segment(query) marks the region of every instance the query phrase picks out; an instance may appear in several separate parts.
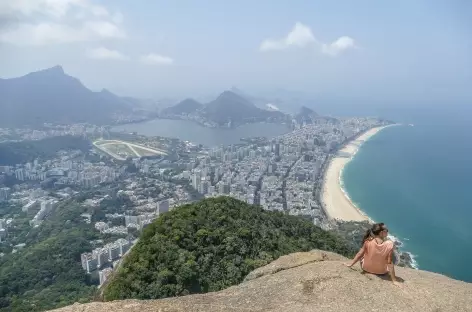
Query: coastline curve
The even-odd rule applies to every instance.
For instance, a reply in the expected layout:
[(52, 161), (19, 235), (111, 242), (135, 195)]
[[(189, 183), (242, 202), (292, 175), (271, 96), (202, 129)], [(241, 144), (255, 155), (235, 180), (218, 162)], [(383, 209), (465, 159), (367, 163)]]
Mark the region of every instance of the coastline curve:
[(347, 143), (330, 161), (324, 177), (322, 192), (322, 202), (327, 216), (330, 220), (351, 221), (366, 221), (373, 222), (360, 208), (355, 205), (349, 197), (343, 186), (342, 177), (342, 173), (345, 166), (351, 161), (362, 145), (362, 144), (384, 129), (394, 125), (389, 125), (372, 128), (366, 131), (356, 138)]

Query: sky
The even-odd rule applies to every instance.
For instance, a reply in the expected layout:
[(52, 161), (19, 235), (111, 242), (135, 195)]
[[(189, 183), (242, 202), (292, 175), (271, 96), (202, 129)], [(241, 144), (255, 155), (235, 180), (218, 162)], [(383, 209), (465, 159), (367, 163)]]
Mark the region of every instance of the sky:
[(299, 91), (324, 99), (353, 99), (375, 103), (467, 101), (472, 98), (472, 2), (467, 0), (438, 1), (434, 0), (363, 1), (341, 0), (337, 1), (211, 0), (188, 1), (180, 0), (157, 1), (126, 0), (0, 0), (0, 77), (9, 78), (61, 64), (67, 74), (77, 77), (88, 87), (94, 90), (106, 88), (118, 94), (145, 98), (182, 97), (216, 94), (233, 86), (251, 93), (269, 93), (275, 89)]

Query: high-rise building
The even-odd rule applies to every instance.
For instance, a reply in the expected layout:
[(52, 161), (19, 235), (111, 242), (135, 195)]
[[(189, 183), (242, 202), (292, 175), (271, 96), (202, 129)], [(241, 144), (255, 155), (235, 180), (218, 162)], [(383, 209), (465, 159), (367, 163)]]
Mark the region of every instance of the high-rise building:
[(4, 228), (0, 228), (0, 242), (2, 242), (7, 236), (7, 230)]
[(125, 239), (121, 238), (122, 239), (119, 239), (115, 242), (119, 245), (120, 251), (120, 255), (121, 257), (125, 255), (125, 254), (131, 247), (131, 242)]
[(202, 194), (208, 194), (208, 190), (210, 185), (210, 183), (207, 179), (203, 178), (201, 182), (200, 188), (199, 192)]
[(198, 175), (194, 173), (192, 176), (192, 187), (196, 190), (198, 191), (199, 189), (199, 187), (201, 179)]
[(8, 199), (10, 192), (10, 188), (6, 187), (2, 187), (4, 188), (0, 188), (0, 202), (5, 201)]
[(98, 262), (98, 258), (93, 256), (92, 253), (83, 253), (82, 255), (81, 253), (81, 258), (82, 266), (87, 273), (91, 273), (93, 271), (97, 269)]
[(110, 246), (108, 250), (109, 250), (109, 261), (113, 261), (119, 258), (120, 258), (120, 246), (118, 244), (114, 244)]
[(215, 186), (211, 185), (210, 185), (208, 189), (208, 193), (211, 194), (215, 193)]
[(112, 273), (114, 271), (110, 268), (106, 268), (104, 269), (99, 271), (99, 285), (102, 286), (106, 281)]
[(230, 184), (228, 183), (224, 183), (223, 186), (223, 193), (225, 194), (229, 194), (230, 192)]
[(24, 169), (20, 168), (21, 169), (16, 169), (15, 171), (15, 175), (17, 180), (24, 181), (25, 177), (24, 176)]
[(170, 207), (169, 200), (166, 199), (166, 200), (159, 201), (157, 205), (157, 211), (159, 215), (161, 214), (169, 211), (169, 205)]
[(274, 148), (274, 152), (276, 156), (280, 156), (280, 143), (275, 143)]
[(218, 187), (218, 193), (220, 194), (224, 194), (224, 183), (220, 181), (220, 183), (219, 181), (217, 185)]
[(231, 153), (224, 153), (222, 156), (222, 160), (225, 162), (229, 161), (233, 158), (232, 157)]
[(106, 264), (110, 262), (109, 257), (108, 250), (105, 248), (101, 249), (95, 250), (96, 252), (97, 264), (97, 268), (100, 268)]

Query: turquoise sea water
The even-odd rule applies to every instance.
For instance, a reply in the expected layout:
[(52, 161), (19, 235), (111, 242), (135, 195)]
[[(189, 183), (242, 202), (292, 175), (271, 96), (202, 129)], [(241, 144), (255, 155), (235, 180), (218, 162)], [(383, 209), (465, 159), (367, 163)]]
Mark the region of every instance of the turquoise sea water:
[(403, 249), (412, 253), (420, 269), (441, 273), (457, 279), (472, 282), (472, 223), (472, 142), (471, 137), (472, 127), (468, 122), (439, 120), (415, 123), (415, 127), (399, 126), (385, 129), (367, 141), (343, 171), (344, 186), (352, 201), (376, 222), (384, 222), (389, 226), (390, 232), (404, 243)]

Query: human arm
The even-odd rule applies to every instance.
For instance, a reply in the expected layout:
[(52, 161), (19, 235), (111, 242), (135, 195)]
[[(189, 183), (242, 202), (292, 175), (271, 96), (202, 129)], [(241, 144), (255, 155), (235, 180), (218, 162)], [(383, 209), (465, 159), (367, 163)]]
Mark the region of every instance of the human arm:
[(365, 248), (366, 250), (365, 244), (365, 242), (354, 258), (351, 263), (346, 266), (351, 267), (355, 265), (358, 261), (362, 259), (365, 253)]
[(395, 285), (398, 285), (397, 279), (396, 278), (394, 265), (393, 260), (394, 246), (388, 256), (388, 263), (387, 261), (388, 270), (390, 277), (392, 281)]

